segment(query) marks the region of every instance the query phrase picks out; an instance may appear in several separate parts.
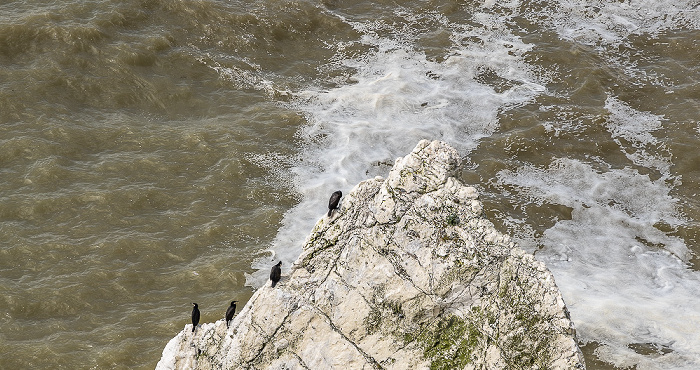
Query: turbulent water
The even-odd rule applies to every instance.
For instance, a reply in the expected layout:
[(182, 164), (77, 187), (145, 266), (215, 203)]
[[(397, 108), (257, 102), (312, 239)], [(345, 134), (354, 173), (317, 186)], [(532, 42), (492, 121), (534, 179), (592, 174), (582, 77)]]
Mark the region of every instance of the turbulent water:
[(347, 192), (360, 180), (386, 174), (396, 157), (405, 155), (422, 139), (443, 139), (466, 157), (461, 180), (478, 188), (489, 217), (552, 270), (571, 312), (589, 368), (700, 369), (700, 200), (700, 0), (409, 1), (67, 0), (11, 0), (0, 3), (0, 368), (154, 368), (167, 341), (188, 323), (191, 302), (199, 302), (203, 323), (221, 319), (231, 299), (246, 301), (277, 259), (288, 269), (313, 225), (326, 212), (328, 197), (335, 189)]

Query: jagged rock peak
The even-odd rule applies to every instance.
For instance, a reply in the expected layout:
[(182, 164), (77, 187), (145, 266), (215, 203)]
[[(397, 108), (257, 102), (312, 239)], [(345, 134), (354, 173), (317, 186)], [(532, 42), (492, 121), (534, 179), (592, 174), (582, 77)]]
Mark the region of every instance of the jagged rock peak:
[(273, 289), (268, 284), (255, 293), (228, 330), (223, 319), (203, 326), (193, 336), (187, 325), (165, 348), (157, 369), (190, 368), (211, 369), (585, 369), (583, 357), (576, 343), (574, 326), (551, 274), (544, 265), (520, 249), (483, 217), (476, 189), (461, 184), (454, 176), (460, 165), (460, 157), (456, 150), (439, 141), (421, 141), (409, 155), (398, 159), (386, 179), (377, 178), (360, 182), (342, 201), (339, 209), (330, 217), (321, 218), (306, 241), (302, 253), (288, 275)]

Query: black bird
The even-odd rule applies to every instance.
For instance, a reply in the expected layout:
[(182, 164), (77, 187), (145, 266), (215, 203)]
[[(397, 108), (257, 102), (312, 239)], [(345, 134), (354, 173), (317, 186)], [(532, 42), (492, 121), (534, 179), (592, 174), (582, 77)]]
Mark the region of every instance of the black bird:
[(333, 210), (338, 208), (338, 205), (340, 200), (342, 196), (342, 192), (340, 191), (335, 191), (331, 196), (329, 202), (328, 209), (329, 207), (328, 216), (329, 217), (331, 217)]
[(270, 279), (272, 282), (271, 286), (274, 288), (277, 283), (280, 280), (281, 276), (281, 266), (282, 262), (281, 261), (272, 267), (270, 275)]
[(192, 332), (194, 332), (199, 322), (200, 318), (200, 312), (198, 308), (198, 304), (196, 303), (192, 303), (193, 307), (191, 319), (192, 319), (192, 326), (193, 324)]
[(236, 309), (236, 302), (238, 301), (232, 301), (226, 312), (225, 317), (227, 328), (229, 327), (229, 323), (232, 319), (235, 313)]

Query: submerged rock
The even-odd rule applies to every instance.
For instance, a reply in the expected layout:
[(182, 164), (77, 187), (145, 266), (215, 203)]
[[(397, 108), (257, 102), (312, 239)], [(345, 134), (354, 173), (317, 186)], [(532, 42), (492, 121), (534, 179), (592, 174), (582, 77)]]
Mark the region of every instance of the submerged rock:
[(461, 184), (454, 176), (459, 167), (460, 157), (456, 150), (441, 142), (421, 141), (409, 156), (398, 159), (386, 179), (378, 178), (361, 182), (345, 197), (333, 218), (324, 217), (317, 223), (289, 274), (273, 290), (268, 284), (256, 292), (227, 331), (224, 320), (202, 326), (194, 337), (187, 327), (168, 343), (156, 369), (192, 368), (207, 369), (423, 369), (585, 369), (583, 357), (576, 343), (574, 326), (552, 275), (544, 265), (519, 248), (484, 218), (476, 190)]

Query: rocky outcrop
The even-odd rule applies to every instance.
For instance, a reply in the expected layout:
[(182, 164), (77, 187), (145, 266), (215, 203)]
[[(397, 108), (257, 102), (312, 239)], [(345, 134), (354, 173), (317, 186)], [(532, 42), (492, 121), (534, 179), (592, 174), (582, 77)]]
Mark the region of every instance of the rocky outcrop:
[(342, 200), (340, 209), (330, 218), (324, 217), (316, 224), (291, 272), (274, 289), (268, 284), (256, 292), (228, 330), (223, 320), (203, 325), (193, 336), (189, 325), (167, 344), (157, 368), (244, 369), (559, 369), (584, 369), (583, 357), (576, 344), (574, 327), (552, 275), (544, 265), (520, 249), (483, 217), (476, 190), (465, 186), (453, 177), (460, 164), (460, 155), (445, 143), (422, 141), (408, 156), (398, 159), (386, 179), (377, 178), (360, 183)]

